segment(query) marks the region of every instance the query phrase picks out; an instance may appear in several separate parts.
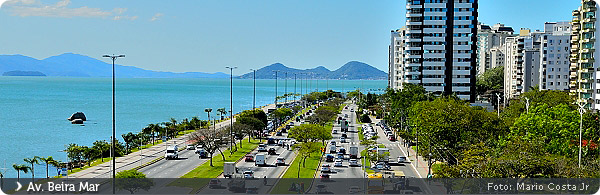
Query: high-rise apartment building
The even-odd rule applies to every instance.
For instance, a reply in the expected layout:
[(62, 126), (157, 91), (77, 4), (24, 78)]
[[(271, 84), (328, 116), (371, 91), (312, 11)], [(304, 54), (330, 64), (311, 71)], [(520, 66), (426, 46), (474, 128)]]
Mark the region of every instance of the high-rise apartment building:
[(511, 27), (507, 27), (502, 24), (498, 23), (491, 27), (487, 25), (483, 24), (478, 24), (477, 43), (477, 74), (483, 74), (486, 70), (500, 66), (504, 66), (505, 55), (504, 54), (504, 44), (507, 37), (512, 37), (514, 31)]
[(545, 29), (543, 34), (538, 37), (540, 43), (541, 61), (541, 67), (539, 76), (539, 90), (563, 90), (565, 91), (569, 89), (568, 83), (569, 81), (569, 58), (571, 46), (570, 44), (571, 24), (568, 22), (549, 22), (545, 24)]
[(407, 0), (406, 24), (404, 52), (404, 58), (401, 64), (402, 74), (402, 80), (407, 83), (413, 83), (423, 85), (426, 91), (436, 94), (456, 94), (459, 98), (473, 102), (475, 100), (476, 50), (477, 34), (478, 0)]
[(599, 55), (600, 50), (595, 50), (595, 46), (599, 44), (595, 36), (598, 23), (596, 17), (598, 14), (598, 6), (595, 0), (582, 0), (582, 6), (572, 12), (573, 16), (571, 38), (570, 73), (570, 93), (575, 96), (579, 102), (586, 103), (586, 108), (591, 109), (600, 109), (600, 75), (598, 71), (600, 68), (600, 64), (595, 60), (595, 56)]
[(388, 87), (394, 89), (401, 89), (404, 82), (404, 71), (401, 66), (404, 60), (404, 43), (405, 45), (404, 38), (405, 30), (403, 27), (402, 29), (392, 30), (391, 33), (391, 37), (389, 49), (389, 70)]

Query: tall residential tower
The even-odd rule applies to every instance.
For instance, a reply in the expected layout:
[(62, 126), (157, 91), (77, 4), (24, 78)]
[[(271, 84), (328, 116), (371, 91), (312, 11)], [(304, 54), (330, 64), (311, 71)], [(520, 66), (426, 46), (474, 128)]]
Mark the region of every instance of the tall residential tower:
[(401, 64), (403, 82), (423, 85), (427, 91), (436, 94), (455, 94), (460, 98), (471, 102), (475, 101), (476, 49), (477, 36), (478, 0), (407, 0), (406, 25), (404, 51), (404, 60)]
[(596, 19), (598, 12), (596, 0), (582, 0), (582, 6), (572, 12), (573, 15), (571, 37), (570, 67), (569, 86), (571, 95), (576, 96), (578, 102), (585, 102), (588, 109), (600, 109), (600, 75), (598, 71), (600, 68), (600, 64), (593, 58), (597, 55), (600, 56), (600, 50), (595, 50), (595, 46), (599, 44), (599, 40), (595, 38), (596, 30), (598, 23)]

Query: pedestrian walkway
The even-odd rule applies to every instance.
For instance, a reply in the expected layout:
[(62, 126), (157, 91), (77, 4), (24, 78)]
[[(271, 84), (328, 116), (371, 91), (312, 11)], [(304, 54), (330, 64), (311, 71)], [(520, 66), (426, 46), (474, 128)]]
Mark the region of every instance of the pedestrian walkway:
[[(132, 169), (143, 164), (152, 162), (154, 160), (162, 156), (165, 151), (168, 144), (172, 145), (173, 143), (179, 147), (185, 147), (190, 134), (186, 134), (176, 138), (167, 141), (167, 142), (156, 145), (146, 149), (131, 153), (122, 157), (118, 157), (115, 162), (116, 166), (116, 172)], [(112, 160), (86, 169), (75, 173), (69, 174), (68, 177), (73, 178), (112, 178)], [(231, 123), (230, 119), (228, 119), (216, 124), (216, 127), (219, 128), (230, 125)], [(266, 112), (270, 109), (274, 109), (276, 105), (272, 104), (259, 108)], [(235, 117), (232, 121), (235, 122)]]

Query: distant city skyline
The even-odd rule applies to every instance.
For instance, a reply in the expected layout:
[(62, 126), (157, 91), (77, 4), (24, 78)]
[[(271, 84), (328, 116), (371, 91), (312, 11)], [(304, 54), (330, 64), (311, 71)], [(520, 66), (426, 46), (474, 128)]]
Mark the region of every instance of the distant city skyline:
[[(324, 66), (332, 70), (354, 60), (363, 62), (387, 72), (389, 36), (390, 31), (404, 26), (406, 1), (383, 0), (379, 1), (336, 0), (328, 1), (312, 0), (297, 2), (259, 0), (255, 1), (181, 1), (135, 0), (126, 1), (106, 0), (7, 0), (0, 9), (1, 45), (0, 54), (20, 54), (41, 59), (69, 52), (81, 54), (100, 59), (103, 54), (127, 54), (127, 58), (119, 59), (118, 63), (150, 70), (180, 72), (227, 72), (224, 66), (239, 66), (233, 74), (238, 75), (249, 72), (250, 68), (259, 68), (278, 62), (290, 67), (302, 69)], [(558, 1), (530, 0), (508, 0), (496, 1), (480, 0), (479, 5), (479, 21), (486, 24), (502, 23), (515, 29), (526, 28), (543, 30), (544, 22), (569, 21), (572, 17), (570, 13), (580, 5), (580, 0)]]

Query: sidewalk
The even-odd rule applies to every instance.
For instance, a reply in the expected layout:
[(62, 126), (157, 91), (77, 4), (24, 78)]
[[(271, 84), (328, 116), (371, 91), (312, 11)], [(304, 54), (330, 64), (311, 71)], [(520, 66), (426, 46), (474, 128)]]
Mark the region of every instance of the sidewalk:
[[(167, 143), (171, 144), (175, 144), (179, 147), (184, 147), (187, 145), (186, 142), (191, 134), (187, 134), (176, 138), (169, 140), (165, 143), (158, 144), (149, 148), (139, 151), (131, 153), (125, 156), (116, 158), (116, 172), (132, 169), (136, 167), (152, 161), (162, 156), (166, 148)], [(75, 173), (69, 173), (68, 177), (73, 178), (112, 178), (112, 160), (86, 169)], [(216, 124), (217, 128), (230, 125), (231, 123), (230, 119), (226, 120)], [(270, 109), (275, 108), (275, 104), (269, 104), (269, 105), (261, 107), (262, 110), (266, 112)], [(235, 117), (232, 121), (235, 122)]]

